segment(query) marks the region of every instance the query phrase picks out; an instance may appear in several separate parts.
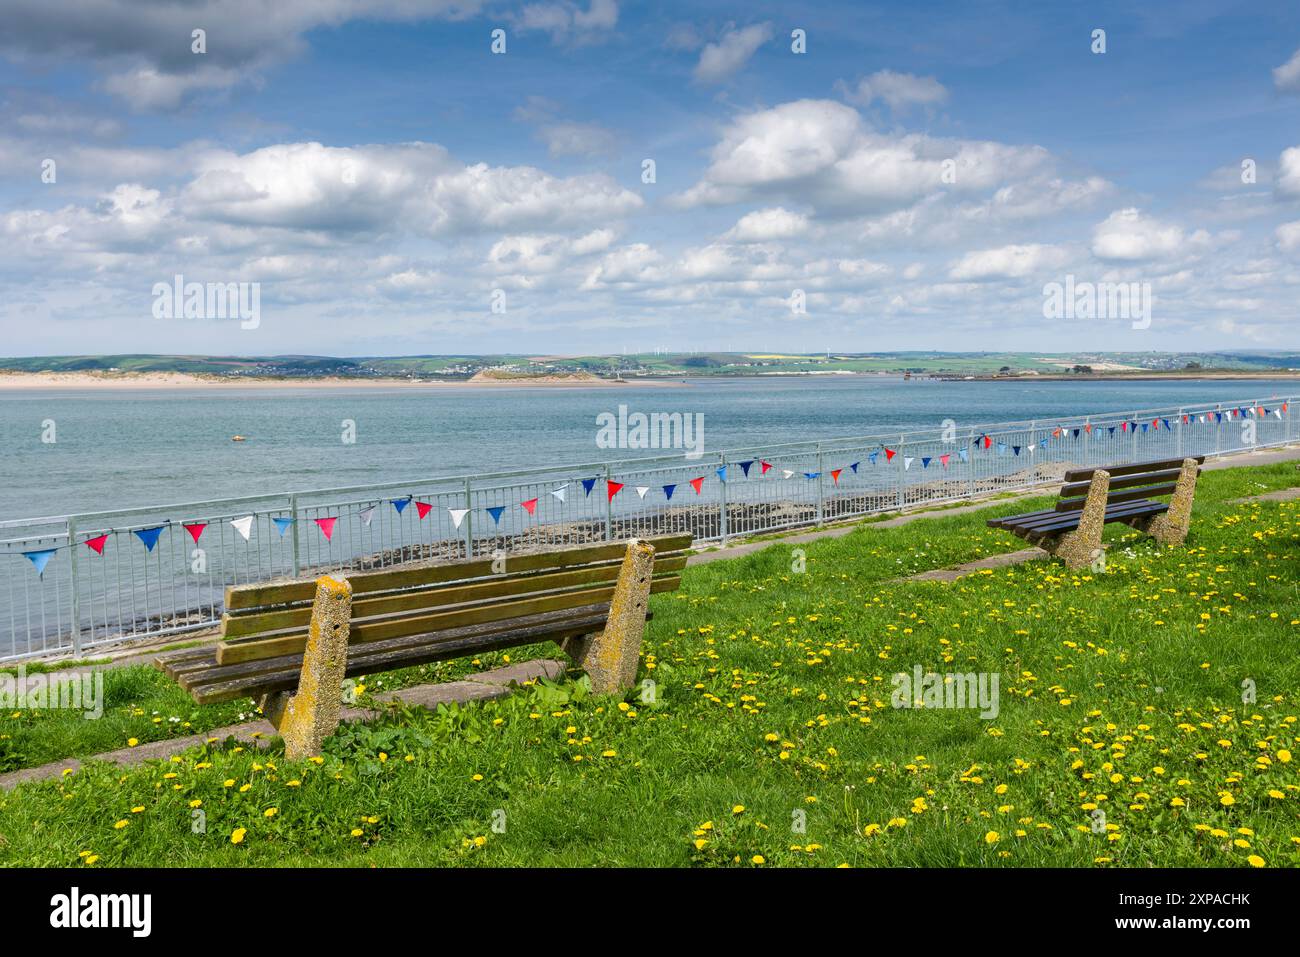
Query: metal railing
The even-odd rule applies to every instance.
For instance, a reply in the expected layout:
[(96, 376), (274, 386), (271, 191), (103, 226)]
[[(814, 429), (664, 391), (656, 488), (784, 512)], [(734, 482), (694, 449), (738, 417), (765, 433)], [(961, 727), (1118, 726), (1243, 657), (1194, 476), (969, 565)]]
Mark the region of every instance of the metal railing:
[(1053, 483), (1069, 468), (1197, 455), (1211, 456), (1289, 444), (1299, 438), (1294, 395), (1259, 399), (952, 428), (885, 432), (849, 438), (729, 450), (693, 459), (675, 455), (369, 485), (0, 522), (0, 660), (72, 654), (131, 639), (181, 634), (218, 623), (225, 586), (279, 577), (356, 570), (668, 533), (689, 533), (702, 543), (817, 524), (927, 503), (939, 503)]

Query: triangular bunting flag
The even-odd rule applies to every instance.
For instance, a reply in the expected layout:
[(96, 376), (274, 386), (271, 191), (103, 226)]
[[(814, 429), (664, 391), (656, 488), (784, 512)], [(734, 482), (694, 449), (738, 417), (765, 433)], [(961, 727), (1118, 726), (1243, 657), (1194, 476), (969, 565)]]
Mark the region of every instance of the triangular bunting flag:
[(715, 470), (719, 480), (725, 482), (727, 474), (727, 467), (728, 466), (724, 465)]
[(230, 523), (242, 537), (245, 541), (249, 540), (254, 520), (254, 516), (251, 515), (231, 520)]
[(1021, 452), (1021, 446), (1017, 445), (1013, 445), (1012, 449), (1015, 456), (1019, 456)]
[(760, 460), (761, 474), (766, 474), (767, 471), (773, 467), (769, 462)]
[(783, 479), (789, 479), (793, 477), (794, 473), (792, 470), (786, 470), (782, 469)]
[(500, 518), (504, 512), (505, 508), (504, 506), (495, 506), (491, 507), (487, 507), (486, 510), (493, 519), (495, 524), (499, 524)]
[(649, 487), (645, 486), (637, 486), (636, 488), (639, 498), (643, 499), (649, 490)]
[(615, 495), (625, 487), (625, 483), (621, 483), (607, 480), (607, 501), (612, 501)]
[(458, 530), (465, 516), (469, 511), (469, 509), (460, 509), (448, 508), (449, 514), (453, 521), (454, 527)]
[(689, 484), (693, 487), (697, 495), (702, 494), (702, 484), (704, 480), (704, 476), (701, 476), (690, 480)]
[(194, 522), (192, 523), (184, 523), (183, 527), (191, 536), (195, 544), (198, 544), (200, 538), (207, 525), (207, 522)]
[(369, 506), (358, 513), (359, 517), (365, 526), (368, 528), (371, 524), (376, 511), (376, 506)]
[(896, 451), (888, 448), (884, 449), (886, 456), (887, 462), (892, 461), (893, 457), (897, 454)]
[(842, 469), (835, 469), (830, 472), (833, 482), (833, 484), (838, 485), (838, 479), (842, 472)]
[(905, 471), (911, 468), (910, 466), (914, 460), (914, 457), (904, 457), (904, 467)]
[(43, 573), (50, 560), (56, 553), (57, 549), (42, 550), (23, 552), (24, 557), (30, 560), (38, 572), (38, 577), (43, 577)]
[(860, 465), (860, 461), (851, 463), (849, 467), (853, 473), (857, 473), (859, 465)]
[[(273, 517), (272, 520), (282, 538), (285, 533), (294, 523), (294, 519), (290, 517)], [(369, 510), (373, 516), (374, 507), (372, 506)]]
[(947, 453), (940, 456), (940, 460), (943, 467), (946, 468), (949, 466), (950, 458), (950, 453)]
[(152, 528), (135, 530), (134, 534), (136, 534), (145, 545), (148, 551), (152, 552), (160, 536), (163, 526), (158, 526)]
[(521, 502), (520, 505), (531, 515), (535, 514), (536, 506), (537, 508), (538, 498), (534, 497), (534, 498)]
[(338, 517), (320, 517), (313, 520), (318, 526), (327, 541), (332, 540), (332, 534)]
[(932, 459), (931, 457), (922, 457), (923, 469), (928, 467), (929, 464)]
[(675, 492), (676, 484), (671, 484), (662, 486), (666, 499), (671, 500), (674, 490)]
[(433, 507), (432, 504), (420, 501), (416, 501), (415, 504), (419, 519), (424, 519)]
[(104, 533), (100, 535), (86, 540), (84, 544), (98, 554), (102, 555), (104, 550), (105, 544), (108, 538), (108, 534)]
[(958, 450), (958, 455), (961, 461), (965, 462), (969, 461), (968, 456), (968, 450), (964, 448)]
[(391, 500), (391, 504), (395, 507), (396, 511), (400, 514), (404, 511), (405, 507), (413, 500), (413, 496), (408, 496), (408, 497), (400, 499)]
[(738, 463), (742, 469), (745, 477), (748, 476), (750, 467), (754, 464), (754, 460), (750, 460), (748, 461), (743, 461)]
[(589, 479), (584, 479), (580, 481), (584, 489), (584, 493), (589, 496), (597, 480), (594, 478)]
[(558, 499), (560, 502), (564, 503), (566, 499), (568, 483), (567, 483), (551, 491), (551, 495)]

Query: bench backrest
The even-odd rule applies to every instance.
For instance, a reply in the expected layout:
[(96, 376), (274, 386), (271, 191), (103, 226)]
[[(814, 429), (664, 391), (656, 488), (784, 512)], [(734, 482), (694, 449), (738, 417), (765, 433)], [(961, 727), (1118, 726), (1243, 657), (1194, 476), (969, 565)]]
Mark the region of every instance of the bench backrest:
[[(1099, 467), (1111, 475), (1107, 503), (1117, 503), (1173, 494), (1182, 468), (1183, 458), (1125, 465)], [(1098, 468), (1067, 471), (1055, 510), (1061, 512), (1083, 509), (1093, 476)], [(1204, 456), (1191, 457), (1199, 465), (1204, 463)]]
[[(351, 574), (346, 576), (353, 589), (350, 645), (421, 634), (610, 602), (628, 543), (615, 542), (530, 553), (506, 554), (502, 565), (490, 558)], [(302, 653), (306, 643), (317, 579), (306, 579), (228, 587), (217, 662), (224, 665)], [(692, 535), (687, 534), (645, 539), (656, 551), (651, 592), (677, 590)]]

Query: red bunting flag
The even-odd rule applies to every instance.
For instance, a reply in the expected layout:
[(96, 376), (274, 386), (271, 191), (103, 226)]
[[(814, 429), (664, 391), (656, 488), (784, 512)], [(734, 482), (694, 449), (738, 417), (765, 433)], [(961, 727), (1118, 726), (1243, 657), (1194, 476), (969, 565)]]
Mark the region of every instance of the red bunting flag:
[(1129, 424), (1127, 420), (1126, 420), (1121, 423), (1121, 431), (1128, 431)]
[(416, 501), (415, 503), (419, 519), (423, 519), (431, 510), (433, 506), (431, 504), (419, 501)]
[(1282, 411), (1286, 413), (1288, 409), (1288, 403), (1283, 403), (1281, 407)]
[(1158, 431), (1160, 424), (1160, 420), (1161, 419), (1157, 418), (1152, 420), (1152, 428)]
[(1189, 423), (1189, 417), (1186, 413), (1182, 417), (1182, 421), (1185, 425)]
[(949, 463), (950, 458), (950, 454), (944, 454), (940, 456), (940, 460), (943, 466), (943, 467), (947, 468)]
[(701, 494), (702, 484), (704, 480), (703, 476), (690, 480), (690, 484), (694, 489), (697, 495)]
[(1085, 424), (1085, 433), (1090, 434), (1093, 428), (1092, 424)]
[(607, 501), (612, 501), (613, 497), (625, 486), (625, 483), (620, 483), (607, 480)]
[(842, 468), (840, 469), (836, 469), (831, 471), (831, 475), (833, 480), (833, 485), (838, 485), (838, 478), (842, 472)]
[[(769, 462), (760, 460), (761, 470), (761, 474), (766, 474), (767, 471), (773, 467)], [(1285, 409), (1285, 405), (1283, 408)]]
[(1060, 427), (1057, 427), (1052, 434), (1053, 437), (1059, 437), (1062, 431)]
[(888, 448), (884, 449), (887, 458), (887, 462), (892, 460), (893, 457), (897, 454), (896, 451)]
[(200, 537), (206, 527), (207, 523), (203, 522), (195, 522), (191, 523), (184, 523), (183, 527), (191, 536), (197, 546)]
[(332, 534), (337, 518), (335, 517), (315, 518), (314, 520), (327, 540), (331, 540)]
[(93, 550), (98, 554), (102, 555), (108, 537), (107, 533), (94, 537), (86, 540), (84, 544)]
[(538, 499), (536, 497), (520, 503), (523, 508), (531, 515), (535, 514)]

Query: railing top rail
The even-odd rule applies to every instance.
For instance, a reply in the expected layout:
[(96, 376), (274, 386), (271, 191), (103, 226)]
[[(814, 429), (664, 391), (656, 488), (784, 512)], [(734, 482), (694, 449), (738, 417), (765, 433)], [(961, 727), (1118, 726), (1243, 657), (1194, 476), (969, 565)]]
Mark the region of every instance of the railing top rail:
[[(477, 473), (463, 473), (360, 485), (297, 490), (150, 506), (139, 506), (20, 519), (0, 520), (0, 529), (62, 524), (74, 519), (78, 523), (108, 517), (122, 518), (161, 512), (195, 511), (222, 506), (278, 500), (287, 503), (291, 497), (330, 496), (385, 491), (446, 483), (481, 482), (562, 473), (580, 474), (608, 469), (621, 471), (644, 470), (662, 463), (728, 458), (761, 450), (768, 454), (800, 449), (811, 455), (819, 450), (831, 451), (937, 434), (943, 431), (942, 425), (921, 429), (884, 425), (872, 432), (858, 435), (772, 444), (763, 443), (716, 450), (694, 458), (684, 457), (682, 453)], [(1049, 422), (1059, 423), (1131, 418), (1194, 410), (1216, 411), (1277, 401), (1290, 402), (1300, 400), (1300, 396), (1274, 393), (1270, 396), (1162, 406), (1097, 413), (1060, 415), (992, 423), (986, 422), (961, 425), (960, 433), (994, 435), (1036, 427), (1042, 428)]]

